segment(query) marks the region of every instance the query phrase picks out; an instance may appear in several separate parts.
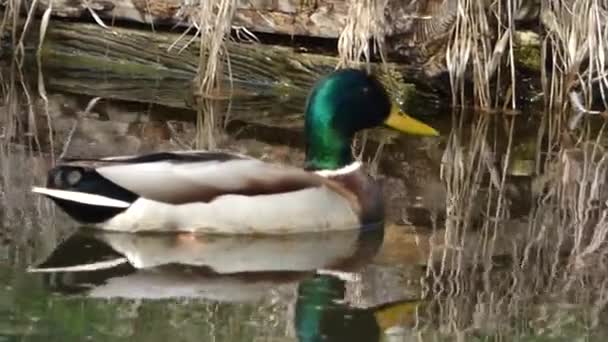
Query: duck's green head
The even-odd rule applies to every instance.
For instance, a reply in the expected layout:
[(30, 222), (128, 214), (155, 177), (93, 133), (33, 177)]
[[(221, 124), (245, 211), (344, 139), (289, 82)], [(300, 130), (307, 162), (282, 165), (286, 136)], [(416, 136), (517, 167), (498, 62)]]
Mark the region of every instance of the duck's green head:
[(315, 170), (324, 169), (329, 170), (338, 169), (352, 163), (353, 159), (351, 148), (352, 140), (356, 132), (368, 128), (384, 125), (405, 133), (421, 135), (435, 136), (439, 133), (433, 128), (402, 113), (398, 106), (392, 102), (383, 85), (374, 77), (361, 70), (349, 69), (343, 69), (332, 73), (317, 82), (308, 99), (305, 112), (305, 125), (307, 142), (306, 155), (306, 168)]

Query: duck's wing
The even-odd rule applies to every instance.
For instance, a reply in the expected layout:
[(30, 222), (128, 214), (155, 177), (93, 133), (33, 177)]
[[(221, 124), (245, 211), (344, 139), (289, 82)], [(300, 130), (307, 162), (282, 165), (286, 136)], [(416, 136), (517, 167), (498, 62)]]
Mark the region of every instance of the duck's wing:
[[(98, 183), (107, 189), (106, 181), (139, 197), (166, 203), (177, 204), (196, 202), (209, 202), (222, 195), (236, 194), (250, 196), (281, 193), (321, 186), (324, 182), (322, 177), (294, 167), (285, 167), (230, 153), (214, 152), (182, 152), (180, 153), (159, 153), (140, 156), (97, 159), (83, 159), (73, 160), (54, 169), (49, 176), (49, 187), (57, 189), (66, 189), (52, 179), (67, 179), (71, 190), (104, 195), (101, 191), (92, 186), (79, 189), (78, 182), (70, 182), (69, 177), (73, 180), (82, 180), (91, 178), (91, 172), (98, 176)], [(82, 175), (65, 175), (66, 172), (82, 172)], [(97, 182), (93, 177), (88, 184)]]
[(293, 168), (282, 167), (252, 159), (233, 159), (229, 160), (214, 160), (182, 163), (171, 161), (161, 161), (146, 163), (105, 166), (95, 169), (99, 174), (114, 183), (144, 198), (175, 204), (194, 202), (208, 202), (221, 195), (234, 194), (252, 196), (288, 192), (321, 185), (321, 179), (309, 173)]

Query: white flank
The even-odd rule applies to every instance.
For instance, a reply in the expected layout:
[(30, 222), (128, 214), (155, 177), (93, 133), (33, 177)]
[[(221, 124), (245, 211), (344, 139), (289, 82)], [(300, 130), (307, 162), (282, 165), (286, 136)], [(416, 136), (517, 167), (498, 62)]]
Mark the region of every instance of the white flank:
[(127, 202), (103, 196), (81, 192), (52, 189), (40, 187), (33, 187), (32, 192), (41, 194), (56, 198), (90, 205), (108, 207), (123, 208), (127, 208), (132, 204)]
[(251, 197), (242, 195), (223, 195), (208, 203), (199, 202), (176, 205), (155, 201), (140, 197), (126, 210), (98, 226), (103, 229), (128, 232), (143, 231), (182, 231), (229, 234), (282, 234), (354, 229), (360, 225), (359, 219), (350, 201), (326, 187), (322, 186), (284, 193)]
[(317, 174), (323, 177), (329, 177), (347, 174), (353, 172), (361, 167), (361, 163), (357, 161), (354, 162), (342, 168), (335, 170), (320, 170), (316, 171)]

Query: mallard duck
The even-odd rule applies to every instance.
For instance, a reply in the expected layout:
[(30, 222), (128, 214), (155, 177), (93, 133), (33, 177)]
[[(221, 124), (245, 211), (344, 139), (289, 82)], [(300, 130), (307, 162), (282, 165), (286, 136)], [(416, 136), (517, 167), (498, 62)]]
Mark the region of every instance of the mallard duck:
[(132, 232), (147, 231), (181, 231), (236, 234), (277, 234), (352, 229), (383, 220), (384, 214), (381, 186), (362, 170), (361, 163), (354, 160), (351, 145), (355, 133), (364, 129), (384, 125), (405, 133), (432, 136), (439, 135), (435, 129), (402, 113), (377, 78), (363, 71), (352, 69), (342, 69), (325, 76), (317, 82), (308, 97), (305, 109), (306, 160), (303, 168), (266, 162), (235, 153), (202, 151), (158, 152), (144, 155), (112, 157), (99, 159), (67, 159), (49, 171), (46, 187), (33, 187), (34, 192), (48, 196), (71, 217), (84, 224), (108, 230)]

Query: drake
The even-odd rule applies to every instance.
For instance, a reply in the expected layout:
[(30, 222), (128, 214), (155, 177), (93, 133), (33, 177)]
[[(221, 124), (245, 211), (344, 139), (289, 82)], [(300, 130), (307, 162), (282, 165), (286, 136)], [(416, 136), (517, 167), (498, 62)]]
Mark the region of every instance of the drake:
[(364, 129), (384, 125), (405, 133), (434, 136), (439, 134), (433, 128), (403, 114), (391, 100), (383, 85), (373, 76), (356, 69), (342, 69), (329, 74), (317, 82), (308, 97), (305, 112), (306, 159), (304, 169), (270, 163), (232, 153), (200, 151), (165, 152), (134, 156), (126, 156), (97, 159), (67, 159), (49, 171), (46, 187), (34, 187), (34, 192), (48, 196), (70, 216), (81, 223), (108, 230), (131, 232), (150, 231), (181, 231), (232, 234), (283, 234), (318, 231), (354, 229), (366, 224), (383, 221), (384, 211), (381, 186), (363, 171), (359, 162), (354, 161), (351, 146), (355, 133)]

